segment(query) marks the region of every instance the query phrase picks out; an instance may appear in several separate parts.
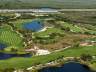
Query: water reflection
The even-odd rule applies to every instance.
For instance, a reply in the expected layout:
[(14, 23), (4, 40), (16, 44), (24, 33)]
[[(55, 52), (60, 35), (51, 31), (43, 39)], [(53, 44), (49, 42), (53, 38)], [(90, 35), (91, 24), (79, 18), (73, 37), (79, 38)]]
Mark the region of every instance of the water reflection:
[(6, 59), (14, 57), (31, 57), (32, 55), (28, 53), (29, 54), (12, 54), (4, 53), (0, 53), (0, 60)]
[(86, 67), (85, 67), (82, 65), (78, 63), (72, 62), (68, 63), (67, 63), (60, 67), (49, 67), (41, 69), (39, 72), (92, 72)]
[(28, 30), (37, 31), (41, 30), (43, 27), (43, 26), (42, 22), (38, 21), (39, 20), (34, 20), (34, 21), (24, 24), (23, 28)]

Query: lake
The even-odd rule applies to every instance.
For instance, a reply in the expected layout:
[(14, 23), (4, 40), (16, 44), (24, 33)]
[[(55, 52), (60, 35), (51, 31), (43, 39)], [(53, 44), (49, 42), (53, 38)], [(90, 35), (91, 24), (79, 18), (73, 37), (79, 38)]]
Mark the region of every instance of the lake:
[(29, 30), (36, 31), (34, 32), (41, 30), (43, 27), (43, 23), (42, 22), (38, 20), (34, 20), (34, 21), (27, 23), (26, 22), (23, 26), (24, 29)]
[(91, 72), (88, 67), (78, 63), (72, 62), (68, 62), (70, 63), (67, 63), (60, 67), (49, 67), (41, 69), (39, 72)]

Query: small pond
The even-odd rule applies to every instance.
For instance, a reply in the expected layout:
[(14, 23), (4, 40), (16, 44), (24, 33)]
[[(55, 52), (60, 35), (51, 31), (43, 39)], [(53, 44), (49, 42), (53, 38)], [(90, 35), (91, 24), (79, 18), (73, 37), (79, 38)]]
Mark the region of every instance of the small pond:
[(28, 53), (29, 54), (12, 54), (4, 53), (0, 53), (0, 60), (6, 59), (14, 57), (31, 57), (32, 55)]
[[(14, 57), (31, 57), (32, 55), (28, 53), (26, 54), (14, 54), (2, 53), (0, 51), (0, 60), (6, 59)], [(2, 50), (7, 47), (7, 45), (2, 43), (0, 43), (0, 50)]]
[(27, 23), (26, 22), (23, 26), (23, 28), (27, 30), (38, 31), (42, 29), (43, 27), (43, 23), (42, 22), (38, 20), (34, 20), (34, 21)]
[(87, 66), (77, 63), (73, 62), (68, 62), (70, 63), (67, 63), (60, 67), (49, 67), (41, 69), (39, 72), (91, 72)]

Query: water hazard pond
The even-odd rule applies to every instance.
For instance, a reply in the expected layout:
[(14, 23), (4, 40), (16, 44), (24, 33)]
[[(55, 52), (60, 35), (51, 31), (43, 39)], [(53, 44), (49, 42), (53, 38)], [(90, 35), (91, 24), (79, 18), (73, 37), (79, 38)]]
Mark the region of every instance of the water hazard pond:
[(60, 67), (50, 67), (44, 68), (38, 71), (41, 72), (91, 72), (88, 67), (78, 63), (72, 62), (68, 62), (70, 63), (67, 63)]
[(0, 53), (0, 60), (8, 59), (14, 57), (31, 57), (31, 54), (12, 54), (4, 53)]
[(38, 31), (42, 29), (43, 27), (43, 23), (42, 22), (38, 20), (34, 20), (34, 21), (26, 23), (23, 25), (23, 28), (27, 30)]
[[(32, 55), (28, 53), (29, 54), (16, 54), (4, 53), (0, 52), (0, 60), (6, 59), (14, 57), (31, 57)], [(8, 46), (6, 44), (0, 43), (0, 50), (2, 50)]]

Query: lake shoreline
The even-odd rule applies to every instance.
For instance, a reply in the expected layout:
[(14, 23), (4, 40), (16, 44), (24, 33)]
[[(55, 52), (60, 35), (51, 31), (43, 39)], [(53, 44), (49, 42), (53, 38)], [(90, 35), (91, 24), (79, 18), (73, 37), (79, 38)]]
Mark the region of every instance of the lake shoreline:
[(51, 67), (60, 67), (65, 64), (68, 63), (72, 62), (77, 63), (78, 63), (87, 67), (91, 70), (91, 69), (88, 63), (83, 61), (83, 60), (80, 59), (80, 57), (64, 57), (66, 58), (59, 59), (45, 64), (41, 64), (27, 68), (26, 70), (30, 71), (30, 70), (34, 71), (38, 71), (44, 68)]

